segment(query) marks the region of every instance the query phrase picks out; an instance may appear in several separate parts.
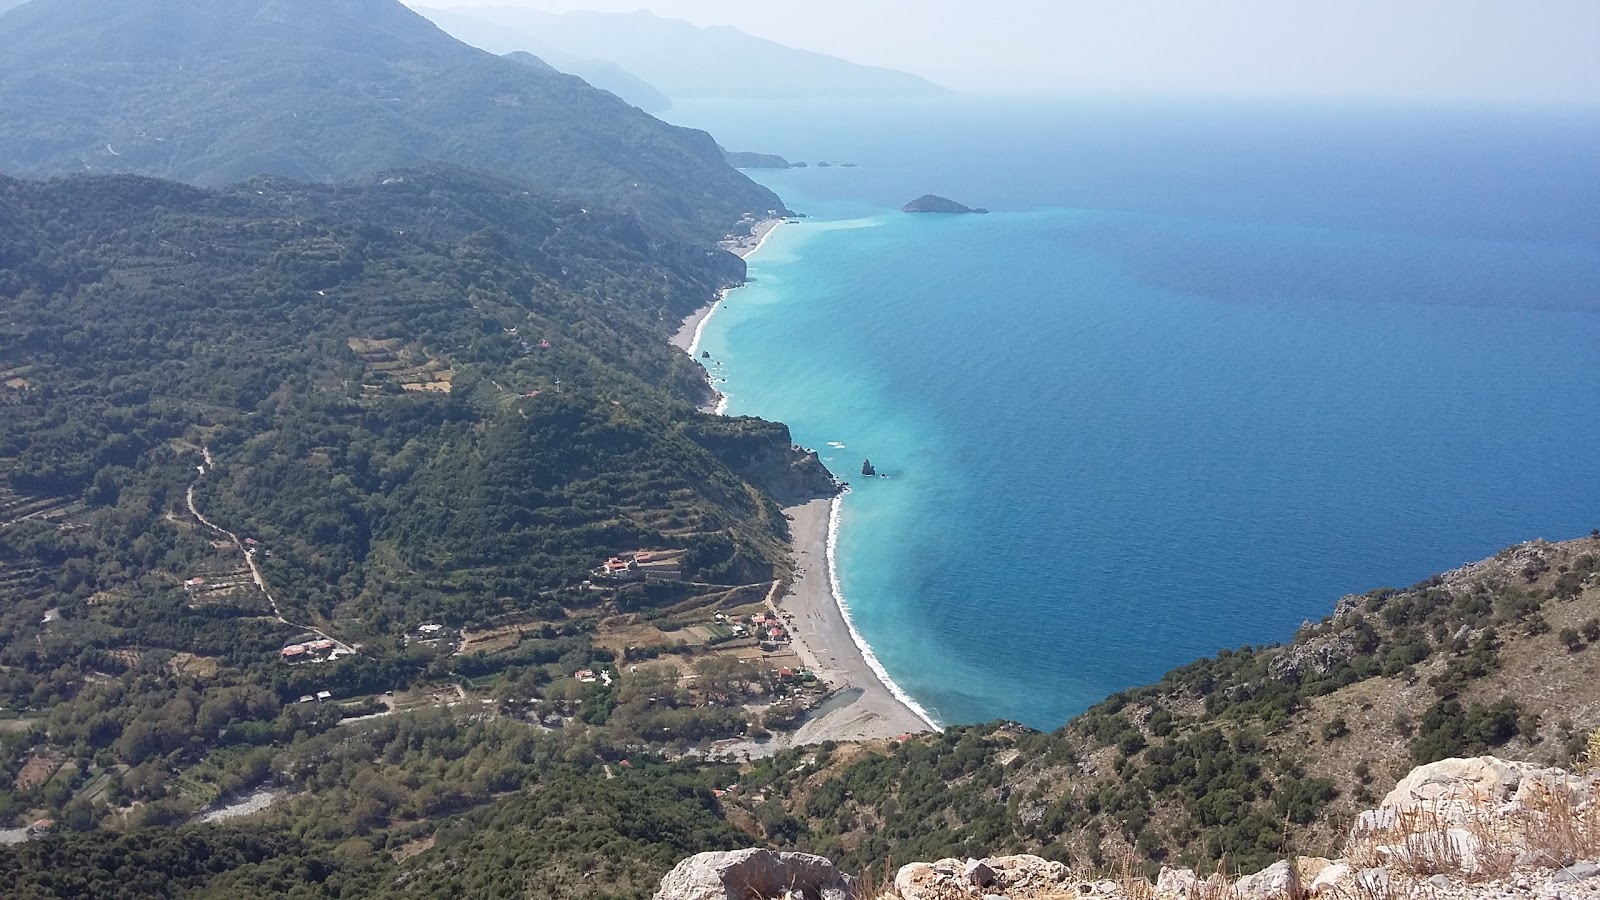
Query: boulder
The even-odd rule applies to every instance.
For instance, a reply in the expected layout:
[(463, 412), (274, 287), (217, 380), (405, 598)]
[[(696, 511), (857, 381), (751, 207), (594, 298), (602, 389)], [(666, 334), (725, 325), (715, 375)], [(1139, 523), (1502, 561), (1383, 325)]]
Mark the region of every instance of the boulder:
[(952, 896), (971, 896), (975, 887), (996, 895), (1027, 896), (1058, 889), (1068, 878), (1068, 869), (1061, 863), (1025, 854), (973, 860), (944, 859), (931, 863), (912, 863), (900, 868), (894, 878), (895, 894), (901, 900), (940, 900)]
[(1589, 880), (1600, 877), (1600, 866), (1593, 862), (1582, 862), (1567, 867), (1556, 872), (1551, 876), (1551, 881), (1558, 884), (1566, 884)]
[(1300, 882), (1295, 868), (1289, 861), (1280, 861), (1257, 873), (1243, 877), (1234, 885), (1234, 895), (1244, 900), (1297, 900), (1301, 892)]
[(1388, 863), (1398, 864), (1413, 872), (1471, 874), (1478, 871), (1484, 849), (1483, 842), (1478, 836), (1461, 828), (1422, 831), (1406, 835), (1400, 843), (1377, 846), (1378, 857)]
[(1326, 895), (1331, 896), (1345, 896), (1349, 894), (1348, 887), (1353, 885), (1356, 870), (1345, 862), (1336, 862), (1329, 865), (1319, 872), (1310, 885), (1307, 892), (1310, 897), (1315, 898)]
[(700, 853), (682, 861), (663, 878), (653, 900), (745, 900), (752, 896), (766, 897), (795, 896), (810, 900), (857, 900), (860, 894), (854, 879), (838, 871), (832, 862), (822, 857), (802, 853), (769, 851), (763, 848), (733, 851)]
[(966, 894), (965, 885), (961, 884), (964, 866), (959, 860), (946, 859), (933, 863), (918, 862), (902, 866), (897, 872), (894, 880), (895, 894), (902, 900), (936, 900), (953, 892)]
[(1189, 898), (1194, 892), (1200, 882), (1192, 869), (1175, 869), (1163, 867), (1158, 876), (1155, 887), (1157, 898)]
[(994, 883), (996, 879), (995, 871), (983, 861), (969, 859), (964, 868), (964, 877), (969, 884), (978, 887), (987, 887)]
[(1320, 857), (1297, 857), (1294, 861), (1294, 865), (1298, 879), (1302, 886), (1311, 884), (1319, 874), (1332, 864), (1330, 860)]
[(994, 886), (1005, 893), (1024, 893), (1057, 887), (1067, 880), (1069, 873), (1067, 867), (1062, 863), (1027, 854), (987, 858), (983, 860), (995, 874)]
[(1472, 758), (1451, 758), (1417, 767), (1400, 782), (1382, 801), (1382, 807), (1435, 806), (1444, 801), (1456, 801), (1476, 805), (1500, 804), (1511, 798), (1527, 776), (1545, 773), (1546, 769), (1527, 763), (1506, 761), (1491, 756)]

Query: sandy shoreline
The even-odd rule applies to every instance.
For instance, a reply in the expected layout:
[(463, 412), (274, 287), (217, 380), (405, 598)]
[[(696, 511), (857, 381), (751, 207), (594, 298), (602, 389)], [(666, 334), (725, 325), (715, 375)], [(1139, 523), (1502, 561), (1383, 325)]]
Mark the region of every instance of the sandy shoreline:
[[(742, 748), (763, 755), (786, 747), (834, 741), (869, 740), (931, 730), (932, 725), (898, 698), (871, 668), (834, 596), (829, 570), (829, 535), (832, 498), (821, 498), (784, 510), (791, 521), (791, 542), (795, 555), (796, 575), (788, 593), (778, 600), (779, 611), (788, 616), (794, 649), (804, 664), (833, 690), (834, 698), (824, 705), (825, 712), (814, 714), (792, 734), (779, 736), (762, 746)], [(686, 318), (670, 342), (694, 356), (705, 321), (714, 314), (729, 292), (723, 291), (714, 301)], [(749, 236), (725, 243), (723, 247), (746, 259), (761, 247), (783, 219), (768, 219), (757, 224)]]
[(829, 711), (806, 722), (784, 742), (791, 746), (818, 743), (827, 740), (844, 741), (894, 737), (904, 733), (930, 731), (932, 726), (897, 697), (872, 669), (854, 639), (833, 593), (828, 570), (828, 538), (832, 498), (821, 498), (785, 510), (790, 519), (797, 574), (789, 593), (779, 600), (779, 610), (789, 615), (795, 651), (809, 668), (835, 691), (859, 690), (861, 695), (852, 702), (830, 705)]
[[(726, 290), (719, 293), (712, 302), (690, 314), (682, 323), (671, 339), (671, 344), (694, 356), (694, 348), (697, 344), (701, 326), (712, 314), (728, 295)], [(780, 218), (762, 220), (754, 226), (750, 235), (724, 242), (722, 248), (743, 258), (747, 258), (762, 246), (771, 234), (784, 220)]]

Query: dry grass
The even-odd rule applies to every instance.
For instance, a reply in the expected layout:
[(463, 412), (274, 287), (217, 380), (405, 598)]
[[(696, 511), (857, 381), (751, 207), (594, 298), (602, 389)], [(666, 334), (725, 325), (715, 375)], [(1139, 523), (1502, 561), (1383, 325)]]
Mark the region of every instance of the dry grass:
[(1141, 859), (1136, 853), (1129, 851), (1122, 855), (1117, 867), (1115, 880), (1118, 885), (1120, 896), (1126, 900), (1155, 900), (1155, 886), (1145, 877)]
[(1591, 774), (1600, 773), (1600, 728), (1596, 728), (1588, 737), (1585, 750), (1577, 765), (1577, 770), (1583, 774)]
[[(1521, 815), (1526, 849), (1539, 857), (1541, 863), (1552, 866), (1566, 866), (1580, 859), (1590, 859), (1600, 856), (1600, 802), (1594, 800), (1582, 805), (1572, 791), (1563, 788), (1552, 790), (1542, 787), (1526, 800)], [(1596, 743), (1591, 736), (1591, 751)]]
[(1388, 826), (1354, 834), (1347, 852), (1352, 864), (1362, 868), (1385, 866), (1397, 874), (1424, 877), (1440, 874), (1469, 881), (1484, 881), (1506, 877), (1522, 861), (1555, 868), (1600, 855), (1600, 802), (1581, 803), (1578, 794), (1564, 785), (1540, 786), (1524, 797), (1518, 808), (1504, 811), (1475, 807), (1410, 807), (1397, 810)]

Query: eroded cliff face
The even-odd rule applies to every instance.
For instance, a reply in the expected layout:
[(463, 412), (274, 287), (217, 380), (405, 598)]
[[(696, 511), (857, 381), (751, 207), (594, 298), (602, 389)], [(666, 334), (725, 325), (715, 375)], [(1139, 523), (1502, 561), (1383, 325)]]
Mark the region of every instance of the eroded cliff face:
[(790, 506), (837, 494), (842, 487), (815, 452), (795, 445), (786, 425), (748, 417), (704, 417), (689, 426), (688, 435), (739, 475), (754, 484), (780, 505)]
[(1131, 861), (1113, 874), (1075, 870), (1059, 862), (1028, 855), (915, 862), (900, 867), (890, 882), (878, 884), (841, 874), (820, 857), (755, 850), (700, 854), (681, 863), (664, 880), (654, 900), (745, 900), (750, 897), (801, 898), (808, 900), (1064, 900), (1068, 898), (1126, 898), (1132, 900), (1386, 900), (1404, 898), (1439, 900), (1488, 900), (1510, 896), (1571, 900), (1600, 897), (1600, 769), (1582, 773), (1489, 757), (1441, 760), (1415, 769), (1374, 809), (1361, 814), (1351, 827), (1341, 859), (1294, 857), (1247, 875), (1164, 867), (1152, 883)]

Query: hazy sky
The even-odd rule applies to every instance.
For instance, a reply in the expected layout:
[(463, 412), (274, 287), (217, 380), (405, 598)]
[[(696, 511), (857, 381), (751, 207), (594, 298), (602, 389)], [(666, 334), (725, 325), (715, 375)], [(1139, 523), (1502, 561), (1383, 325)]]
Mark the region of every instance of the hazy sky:
[(1060, 92), (1187, 94), (1268, 94), (1600, 104), (1600, 0), (430, 0), (408, 0), (412, 5), (450, 7), (523, 6), (554, 11), (573, 9), (630, 11), (641, 8), (704, 25), (723, 24), (788, 44), (864, 62), (913, 71), (961, 90), (1030, 89)]

